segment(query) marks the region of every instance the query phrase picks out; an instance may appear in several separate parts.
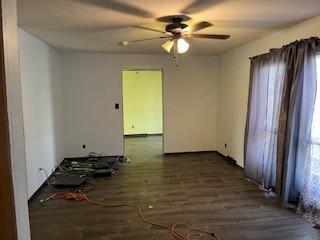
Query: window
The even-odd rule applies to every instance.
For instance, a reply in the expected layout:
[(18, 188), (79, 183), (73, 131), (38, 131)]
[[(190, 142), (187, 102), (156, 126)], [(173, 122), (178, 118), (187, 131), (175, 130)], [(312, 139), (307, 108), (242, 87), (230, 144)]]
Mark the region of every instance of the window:
[(320, 55), (318, 55), (317, 60), (317, 90), (316, 101), (314, 109), (312, 124), (311, 139), (312, 137), (312, 149), (311, 147), (312, 155), (312, 162), (311, 167), (312, 173), (318, 175), (320, 178), (320, 125)]
[(314, 112), (312, 130), (312, 139), (316, 142), (320, 143), (320, 93), (319, 89), (320, 85), (320, 55), (318, 55), (317, 60), (317, 87), (316, 100)]
[(308, 168), (309, 174), (307, 173), (305, 198), (306, 196), (308, 200), (305, 199), (306, 202), (313, 205), (313, 207), (318, 208), (320, 207), (320, 197), (319, 193), (320, 189), (320, 56), (319, 54), (316, 61), (317, 65), (317, 84), (316, 99), (314, 109), (312, 124), (311, 136), (310, 155), (310, 165)]

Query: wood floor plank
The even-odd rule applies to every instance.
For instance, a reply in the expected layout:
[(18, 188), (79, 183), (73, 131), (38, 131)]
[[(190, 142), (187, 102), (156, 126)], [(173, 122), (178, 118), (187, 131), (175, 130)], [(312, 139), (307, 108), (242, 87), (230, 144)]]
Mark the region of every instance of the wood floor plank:
[[(228, 164), (219, 154), (213, 152), (161, 155), (161, 136), (140, 138), (126, 138), (126, 151), (131, 161), (129, 165), (123, 167), (112, 177), (89, 180), (96, 188), (89, 193), (89, 197), (95, 200), (114, 203), (123, 202), (137, 204), (141, 206), (145, 216), (157, 222), (170, 225), (176, 222), (187, 221), (198, 227), (217, 232), (222, 240), (320, 240), (320, 232), (312, 227), (296, 212), (282, 207), (276, 198), (258, 190), (256, 186), (244, 180), (243, 171), (237, 167)], [(39, 200), (49, 195), (51, 189), (45, 188), (30, 202), (30, 213), (32, 240), (79, 240), (84, 239), (93, 240), (162, 239), (172, 239), (166, 231), (140, 222), (135, 211), (129, 208), (108, 208), (90, 205), (85, 202), (74, 202), (62, 200), (50, 201), (44, 204), (40, 204)]]

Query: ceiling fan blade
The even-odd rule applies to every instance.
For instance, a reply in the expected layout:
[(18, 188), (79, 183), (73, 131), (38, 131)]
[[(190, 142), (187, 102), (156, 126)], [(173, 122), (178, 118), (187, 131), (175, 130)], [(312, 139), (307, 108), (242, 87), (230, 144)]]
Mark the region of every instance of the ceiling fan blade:
[(155, 17), (154, 14), (148, 11), (132, 5), (126, 4), (128, 3), (121, 2), (114, 0), (77, 0), (88, 5), (92, 5), (97, 7), (104, 8), (119, 12), (126, 14), (147, 18), (151, 18)]
[(189, 14), (195, 14), (203, 11), (220, 3), (224, 1), (222, 0), (195, 0), (194, 2), (190, 4), (185, 8), (182, 11), (182, 13)]
[(152, 31), (160, 33), (162, 33), (167, 34), (165, 33), (167, 32), (163, 31), (160, 30), (147, 27), (134, 25), (133, 27), (132, 25), (132, 27), (140, 29)]
[(191, 35), (187, 35), (187, 37), (194, 38), (201, 38), (212, 39), (216, 39), (225, 40), (230, 38), (230, 35), (226, 35), (214, 34), (189, 34)]
[[(267, 29), (279, 27), (281, 27), (274, 22), (272, 21), (259, 20), (261, 21), (255, 20), (256, 21), (248, 20), (214, 20), (214, 25), (218, 27), (227, 28), (245, 28), (256, 29), (260, 28)], [(285, 23), (282, 25), (285, 26)]]
[(201, 21), (203, 22), (200, 22), (196, 24), (195, 25), (190, 27), (190, 33), (191, 33), (204, 29), (213, 25), (213, 24), (210, 23), (205, 21)]
[(130, 44), (130, 43), (134, 43), (146, 41), (160, 39), (164, 39), (171, 38), (171, 36), (161, 36), (159, 37), (155, 37), (151, 38), (141, 39), (129, 41), (122, 41), (118, 44), (121, 45), (126, 46)]

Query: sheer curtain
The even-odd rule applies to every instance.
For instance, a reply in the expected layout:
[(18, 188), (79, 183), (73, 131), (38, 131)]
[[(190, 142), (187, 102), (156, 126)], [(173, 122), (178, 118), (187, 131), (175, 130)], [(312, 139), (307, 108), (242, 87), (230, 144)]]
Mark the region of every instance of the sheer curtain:
[(267, 189), (275, 187), (276, 179), (277, 138), (280, 106), (285, 72), (284, 59), (282, 53), (278, 52), (273, 52), (269, 54), (256, 57), (251, 60), (251, 68), (250, 91), (246, 131), (245, 152), (245, 173), (246, 177), (261, 185)]
[[(299, 208), (305, 213), (304, 217), (314, 225), (318, 227), (320, 226), (320, 92), (319, 87), (317, 89), (315, 107), (312, 121), (311, 138), (311, 142), (308, 146), (308, 149), (306, 158), (307, 160), (305, 165), (304, 174), (304, 178), (302, 190), (300, 198)], [(318, 55), (316, 60), (317, 64), (317, 86), (320, 86), (320, 55)]]

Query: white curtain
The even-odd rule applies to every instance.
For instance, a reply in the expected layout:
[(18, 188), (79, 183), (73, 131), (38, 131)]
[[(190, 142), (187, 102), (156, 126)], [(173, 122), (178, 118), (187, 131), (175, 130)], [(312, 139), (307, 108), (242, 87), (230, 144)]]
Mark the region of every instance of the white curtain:
[[(300, 208), (304, 213), (305, 218), (315, 226), (318, 227), (320, 226), (320, 89), (317, 87), (316, 99), (313, 117), (311, 135), (311, 142), (308, 146), (308, 150), (307, 154), (304, 172), (304, 179), (303, 186), (301, 194), (300, 203)], [(317, 86), (320, 86), (320, 54), (317, 57)]]

